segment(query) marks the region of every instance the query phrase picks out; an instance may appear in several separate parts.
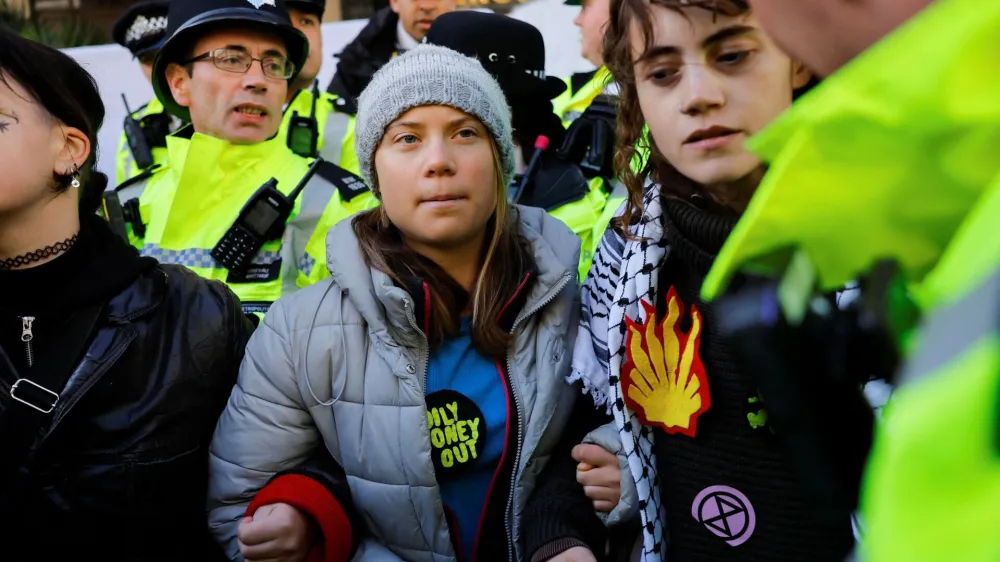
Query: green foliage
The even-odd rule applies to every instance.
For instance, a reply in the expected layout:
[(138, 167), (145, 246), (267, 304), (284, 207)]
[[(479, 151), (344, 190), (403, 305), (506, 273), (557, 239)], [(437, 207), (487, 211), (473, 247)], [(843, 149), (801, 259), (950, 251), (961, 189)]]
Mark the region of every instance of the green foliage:
[(63, 19), (31, 17), (26, 16), (22, 8), (14, 6), (7, 0), (0, 0), (0, 22), (9, 26), (27, 38), (58, 49), (91, 45), (98, 45), (108, 43), (107, 38), (100, 28), (94, 24), (81, 18), (75, 13), (67, 16)]

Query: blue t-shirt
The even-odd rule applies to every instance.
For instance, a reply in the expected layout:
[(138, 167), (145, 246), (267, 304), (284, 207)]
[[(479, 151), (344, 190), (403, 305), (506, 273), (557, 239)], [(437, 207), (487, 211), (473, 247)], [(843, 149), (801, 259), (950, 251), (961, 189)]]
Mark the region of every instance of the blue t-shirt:
[(501, 368), (495, 361), (481, 355), (473, 348), (469, 331), (469, 319), (462, 319), (460, 335), (446, 340), (431, 354), (428, 365), (426, 396), (433, 457), (444, 504), (453, 515), (460, 531), (461, 557), (466, 561), (472, 557), (482, 512), (494, 476), (504, 452), (508, 416), (507, 393)]

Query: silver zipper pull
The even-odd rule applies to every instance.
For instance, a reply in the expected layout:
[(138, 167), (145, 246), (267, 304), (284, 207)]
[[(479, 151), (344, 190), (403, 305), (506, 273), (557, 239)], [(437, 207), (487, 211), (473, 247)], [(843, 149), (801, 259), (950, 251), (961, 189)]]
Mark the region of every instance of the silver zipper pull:
[(34, 361), (34, 355), (32, 342), (34, 337), (32, 329), (35, 317), (22, 317), (22, 334), (21, 338), (25, 345), (27, 363), (29, 368), (33, 367)]
[(23, 342), (27, 343), (33, 341), (33, 336), (32, 327), (35, 317), (26, 316), (28, 317), (22, 317), (22, 334), (21, 338)]

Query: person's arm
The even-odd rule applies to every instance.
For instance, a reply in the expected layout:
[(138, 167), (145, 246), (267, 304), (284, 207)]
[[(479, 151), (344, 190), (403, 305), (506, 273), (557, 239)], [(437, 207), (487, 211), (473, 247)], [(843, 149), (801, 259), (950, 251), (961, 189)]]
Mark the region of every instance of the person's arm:
[(530, 562), (540, 562), (548, 560), (575, 547), (585, 547), (595, 553), (603, 553), (606, 537), (605, 527), (595, 513), (593, 504), (577, 481), (577, 463), (572, 456), (573, 447), (581, 442), (589, 431), (602, 425), (610, 419), (603, 408), (595, 408), (589, 396), (581, 393), (559, 445), (555, 450), (526, 506), (522, 522), (524, 551)]
[[(231, 559), (241, 560), (239, 528), (252, 501), (275, 474), (305, 465), (324, 445), (299, 389), (297, 374), (292, 354), (291, 330), (282, 304), (288, 301), (277, 301), (249, 340), (237, 383), (233, 389), (227, 406), (217, 425), (210, 452), (208, 509), (210, 528)], [(318, 480), (299, 476), (303, 481), (299, 487), (288, 484), (298, 479), (289, 473), (280, 488), (278, 478), (268, 492), (271, 499), (287, 494), (298, 498), (306, 489), (321, 498), (313, 515), (320, 529), (337, 527), (344, 535), (335, 537), (324, 534), (325, 548), (342, 552), (345, 561), (354, 547), (353, 532), (356, 522), (350, 520), (351, 509), (341, 505), (341, 499), (349, 504), (349, 495), (339, 497)]]
[(297, 467), (278, 474), (255, 496), (248, 509), (246, 515), (251, 518), (261, 507), (278, 504), (289, 505), (308, 517), (310, 523), (317, 527), (320, 535), (310, 549), (309, 562), (344, 562), (353, 559), (363, 536), (361, 520), (354, 506), (345, 471), (333, 458), (325, 447), (320, 447), (308, 461)]
[(639, 514), (637, 489), (624, 452), (619, 431), (614, 422), (610, 422), (589, 433), (583, 440), (582, 444), (574, 449), (574, 458), (592, 468), (586, 472), (579, 472), (577, 476), (579, 482), (586, 487), (605, 488), (594, 490), (591, 499), (595, 504), (598, 516), (609, 528), (635, 519)]

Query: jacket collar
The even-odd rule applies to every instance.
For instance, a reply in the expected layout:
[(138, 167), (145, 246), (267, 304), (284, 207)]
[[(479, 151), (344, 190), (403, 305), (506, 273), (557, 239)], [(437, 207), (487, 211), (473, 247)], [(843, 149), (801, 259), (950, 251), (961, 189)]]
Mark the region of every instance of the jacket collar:
[(751, 145), (772, 167), (719, 257), (703, 288), (706, 299), (720, 294), (733, 274), (741, 268), (771, 275), (782, 275), (797, 248), (809, 260), (821, 290), (834, 289), (857, 277), (882, 257), (896, 258), (908, 282), (920, 282), (940, 258), (959, 225), (1000, 171), (997, 146), (1000, 141), (1000, 74), (996, 73), (994, 56), (1000, 31), (1000, 3), (975, 0), (944, 0), (934, 4), (825, 81), (755, 139)]
[[(418, 327), (426, 334), (430, 331), (432, 296), (427, 282), (417, 277), (410, 277), (405, 279), (405, 288), (413, 300), (414, 304), (415, 319)], [(512, 295), (510, 295), (497, 320), (498, 324), (506, 330), (511, 330), (519, 314), (522, 310), (538, 273), (532, 268), (525, 276)], [(467, 302), (470, 296), (466, 291), (457, 288), (455, 296), (457, 302)]]
[[(375, 336), (404, 345), (416, 346), (422, 336), (410, 327), (411, 320), (419, 326), (423, 313), (416, 310), (424, 305), (423, 289), (397, 286), (388, 275), (368, 267), (364, 260), (350, 221), (345, 219), (331, 229), (327, 236), (327, 261), (331, 275), (363, 317)], [(541, 306), (556, 287), (574, 278), (579, 256), (579, 239), (559, 221), (540, 209), (517, 207), (520, 232), (530, 243), (536, 270), (507, 306), (501, 322), (511, 327), (527, 311)]]
[(275, 161), (284, 160), (290, 152), (282, 136), (277, 134), (273, 137), (260, 143), (248, 145), (238, 145), (207, 135), (195, 132), (192, 125), (187, 125), (167, 138), (167, 144), (170, 168), (176, 170), (182, 170), (190, 166), (196, 166), (203, 170), (224, 175), (238, 174), (255, 167), (266, 166)]
[(165, 272), (157, 267), (146, 272), (140, 276), (127, 288), (108, 302), (107, 315), (111, 323), (122, 325), (130, 323), (136, 319), (146, 315), (160, 306), (164, 300), (167, 288), (167, 278)]

